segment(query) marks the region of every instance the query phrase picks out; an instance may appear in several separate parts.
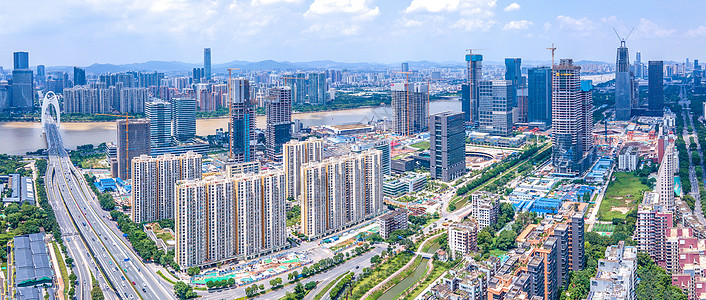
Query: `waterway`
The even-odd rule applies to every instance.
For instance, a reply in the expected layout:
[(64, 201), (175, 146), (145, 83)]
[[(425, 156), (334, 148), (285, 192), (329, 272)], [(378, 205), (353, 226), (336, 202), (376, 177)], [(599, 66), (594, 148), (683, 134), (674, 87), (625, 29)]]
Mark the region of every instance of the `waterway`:
[(411, 275), (407, 277), (397, 284), (391, 288), (377, 299), (382, 300), (389, 300), (398, 299), (398, 296), (415, 284), (427, 271), (428, 258), (423, 258), (420, 263)]
[[(15, 155), (23, 155), (27, 152), (46, 148), (46, 142), (42, 134), (41, 124), (37, 122), (0, 122), (0, 153)], [(392, 110), (390, 106), (380, 107), (308, 113), (295, 113), (292, 118), (300, 120), (305, 127), (312, 126), (363, 123), (380, 120), (392, 120)], [(104, 142), (115, 142), (117, 138), (115, 122), (65, 122), (60, 124), (60, 131), (64, 142), (64, 146), (70, 149), (75, 149), (78, 145), (92, 144), (97, 145)], [(227, 129), (227, 118), (215, 118), (213, 119), (197, 119), (196, 124), (197, 135), (202, 136), (214, 134), (216, 129), (221, 128)], [(457, 100), (438, 100), (430, 103), (430, 113), (435, 113), (443, 111), (461, 111), (461, 103)], [(256, 126), (261, 129), (265, 127), (265, 116), (257, 116)]]

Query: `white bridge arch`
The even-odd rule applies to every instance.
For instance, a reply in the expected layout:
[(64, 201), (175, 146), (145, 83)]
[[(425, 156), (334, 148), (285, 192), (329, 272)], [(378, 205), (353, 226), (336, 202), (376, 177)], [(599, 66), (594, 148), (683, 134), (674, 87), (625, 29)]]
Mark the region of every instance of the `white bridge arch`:
[(57, 95), (54, 92), (50, 91), (44, 96), (42, 103), (41, 118), (41, 123), (43, 131), (46, 122), (46, 118), (47, 108), (51, 105), (53, 106), (57, 117), (56, 122), (58, 129), (60, 125), (60, 107)]

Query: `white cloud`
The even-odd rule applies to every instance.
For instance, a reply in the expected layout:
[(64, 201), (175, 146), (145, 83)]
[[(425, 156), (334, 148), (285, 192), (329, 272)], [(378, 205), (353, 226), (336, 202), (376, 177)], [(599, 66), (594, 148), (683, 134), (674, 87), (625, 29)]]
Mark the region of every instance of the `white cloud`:
[(405, 27), (418, 27), (424, 24), (422, 23), (424, 22), (417, 20), (411, 19), (405, 18), (407, 17), (402, 17), (399, 21), (400, 24)]
[(314, 0), (314, 1), (304, 15), (306, 16), (315, 15), (322, 15), (338, 13), (344, 13), (361, 16), (374, 17), (380, 14), (379, 7), (376, 6), (372, 7), (372, 1), (366, 0)]
[(662, 38), (672, 36), (677, 30), (663, 28), (653, 22), (643, 18), (640, 22), (636, 28), (636, 32), (640, 37), (655, 38), (653, 37)]
[(444, 11), (451, 12), (455, 11), (459, 8), (460, 0), (413, 0), (410, 4), (406, 9), (405, 12), (409, 13), (413, 12), (424, 11), (429, 12), (436, 13)]
[(706, 26), (701, 25), (696, 28), (690, 29), (685, 33), (685, 36), (693, 38), (702, 37), (706, 37)]
[(587, 18), (586, 17), (578, 19), (572, 18), (573, 17), (559, 15), (556, 19), (557, 19), (558, 25), (560, 29), (567, 29), (575, 31), (589, 31), (594, 30), (596, 26), (594, 22)]
[(518, 10), (522, 7), (517, 3), (512, 3), (510, 4), (504, 8), (504, 11), (508, 12), (509, 11), (513, 11)]
[(511, 21), (505, 24), (503, 28), (503, 30), (523, 30), (528, 28), (533, 25), (533, 22), (526, 20), (521, 20), (517, 21)]
[(487, 31), (497, 22), (493, 20), (469, 19), (459, 19), (452, 27), (462, 29), (468, 31), (473, 31), (477, 30), (482, 31)]
[(543, 26), (543, 29), (546, 31), (550, 30), (552, 26), (551, 23), (547, 22), (545, 22)]
[(255, 6), (264, 5), (268, 5), (282, 3), (300, 3), (303, 1), (299, 0), (252, 0), (251, 3), (251, 5)]

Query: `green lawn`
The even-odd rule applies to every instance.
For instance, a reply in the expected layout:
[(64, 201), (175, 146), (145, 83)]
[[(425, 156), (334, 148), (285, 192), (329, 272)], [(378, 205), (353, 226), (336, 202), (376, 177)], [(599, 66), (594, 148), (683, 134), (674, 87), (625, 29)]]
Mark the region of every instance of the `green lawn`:
[(69, 285), (69, 281), (68, 277), (69, 277), (65, 262), (60, 251), (57, 243), (52, 241), (52, 245), (54, 249), (54, 251), (58, 261), (57, 264), (59, 265), (60, 271), (64, 285), (64, 293), (67, 294), (70, 289)]
[(171, 234), (167, 232), (164, 232), (162, 233), (157, 234), (157, 235), (158, 238), (163, 240), (164, 241), (172, 240), (174, 239), (172, 235)]
[(430, 142), (426, 141), (422, 141), (410, 145), (410, 146), (421, 150), (425, 150), (430, 148)]
[(598, 232), (610, 232), (612, 233), (615, 227), (615, 225), (602, 223), (596, 223), (593, 228), (593, 231)]
[(609, 184), (602, 202), (598, 213), (600, 220), (606, 221), (610, 221), (615, 218), (624, 219), (628, 211), (636, 207), (642, 199), (644, 192), (650, 190), (647, 186), (641, 183), (638, 177), (631, 173), (623, 172), (617, 172), (613, 174), (616, 179)]
[(315, 294), (314, 300), (318, 300), (324, 297), (333, 286), (335, 284), (344, 276), (349, 273), (347, 272), (346, 272), (335, 278), (335, 279), (325, 286), (323, 290), (316, 295)]

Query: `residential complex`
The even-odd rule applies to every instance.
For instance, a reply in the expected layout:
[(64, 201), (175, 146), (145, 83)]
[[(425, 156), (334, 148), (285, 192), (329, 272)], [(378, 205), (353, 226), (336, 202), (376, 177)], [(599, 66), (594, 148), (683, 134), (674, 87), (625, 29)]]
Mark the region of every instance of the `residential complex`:
[(150, 222), (165, 219), (172, 219), (174, 215), (174, 186), (178, 180), (200, 179), (202, 175), (202, 155), (190, 151), (185, 154), (179, 155), (166, 154), (155, 157), (144, 155), (132, 159), (133, 180), (132, 189), (132, 202), (131, 219), (136, 223)]
[(228, 178), (217, 176), (211, 176), (201, 179), (177, 181), (175, 189), (175, 207), (174, 216), (176, 237), (175, 260), (182, 268), (197, 266), (214, 266), (219, 263), (240, 259), (246, 259), (280, 250), (286, 246), (285, 215), (285, 177), (283, 171), (265, 171), (258, 174), (251, 173), (238, 175)]
[(302, 185), (303, 189), (301, 193), (301, 223), (302, 233), (312, 239), (318, 238), (335, 232), (380, 214), (384, 207), (382, 201), (381, 150), (370, 150), (359, 154), (352, 153), (344, 156), (328, 158), (319, 162), (310, 162), (301, 166)]
[(618, 157), (618, 170), (630, 172), (636, 170), (638, 165), (638, 148), (631, 146), (624, 146), (620, 151)]
[(323, 160), (323, 141), (320, 139), (314, 138), (310, 138), (303, 141), (290, 141), (283, 145), (283, 165), (286, 178), (286, 192), (287, 197), (293, 197), (295, 200), (299, 198), (304, 188), (302, 185), (302, 176), (301, 171), (304, 164), (311, 162), (317, 162)]
[(118, 177), (124, 180), (132, 179), (131, 168), (131, 160), (142, 155), (150, 155), (151, 151), (150, 121), (145, 119), (135, 119), (123, 120), (117, 120), (117, 151)]
[(665, 267), (667, 258), (666, 251), (666, 239), (665, 235), (668, 228), (672, 227), (673, 223), (673, 213), (662, 204), (660, 194), (656, 192), (646, 192), (643, 197), (643, 201), (638, 207), (638, 212), (635, 232), (633, 238), (637, 243), (637, 250), (648, 253), (655, 261), (659, 266)]
[(477, 250), (477, 235), (479, 231), (476, 222), (471, 221), (460, 223), (455, 223), (450, 225), (448, 231), (448, 246), (451, 253), (451, 257), (455, 259), (460, 256), (467, 255)]

